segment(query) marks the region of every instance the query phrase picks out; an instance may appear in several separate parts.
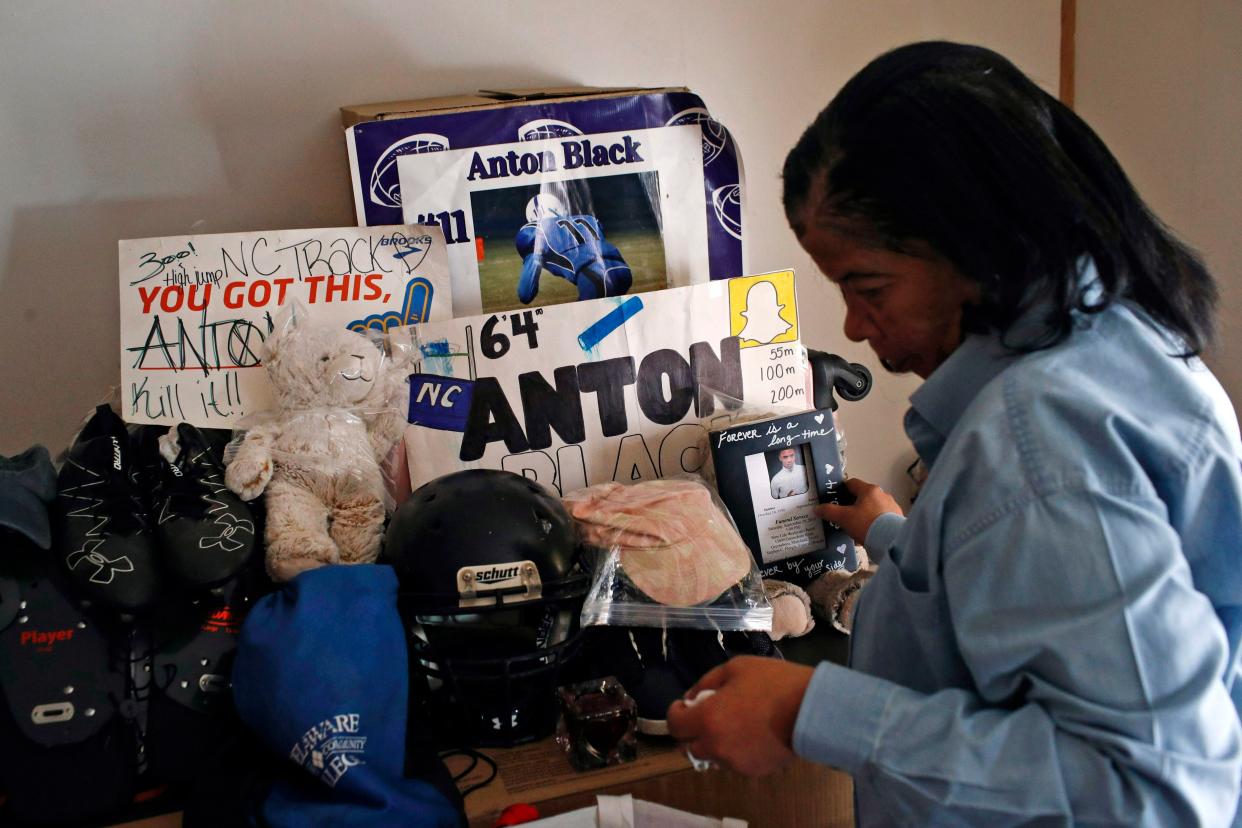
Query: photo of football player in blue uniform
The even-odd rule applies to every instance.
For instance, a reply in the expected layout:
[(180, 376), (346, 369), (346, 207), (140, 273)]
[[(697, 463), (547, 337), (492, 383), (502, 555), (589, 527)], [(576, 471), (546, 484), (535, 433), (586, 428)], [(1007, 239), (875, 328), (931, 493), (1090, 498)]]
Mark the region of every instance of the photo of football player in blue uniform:
[(616, 297), (622, 301), (630, 295), (669, 287), (668, 266), (663, 240), (660, 180), (655, 171), (563, 180), (552, 178), (514, 186), (491, 187), (471, 191), (469, 231), (477, 253), (479, 304), (485, 314), (522, 308), (536, 308), (585, 299)]
[(551, 193), (540, 193), (529, 200), (526, 210), (527, 223), (520, 228), (515, 239), (517, 251), (522, 260), (522, 269), (517, 290), (518, 300), (527, 305), (538, 295), (540, 276), (544, 270), (575, 285), (579, 300), (621, 295), (629, 292), (633, 279), (630, 268), (617, 247), (605, 239), (601, 223), (594, 215), (569, 213), (559, 199)]

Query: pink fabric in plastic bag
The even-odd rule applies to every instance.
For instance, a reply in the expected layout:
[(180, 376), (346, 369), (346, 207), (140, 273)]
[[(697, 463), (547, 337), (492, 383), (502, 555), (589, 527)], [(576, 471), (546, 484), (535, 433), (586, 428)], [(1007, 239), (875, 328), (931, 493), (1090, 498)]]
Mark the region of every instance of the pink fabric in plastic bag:
[(578, 522), (586, 542), (603, 549), (618, 549), (621, 569), (637, 588), (654, 601), (672, 606), (691, 606), (713, 600), (750, 573), (752, 557), (729, 518), (715, 503), (711, 491), (699, 482), (675, 479), (647, 481), (630, 485), (606, 483), (573, 492), (564, 498), (565, 504)]

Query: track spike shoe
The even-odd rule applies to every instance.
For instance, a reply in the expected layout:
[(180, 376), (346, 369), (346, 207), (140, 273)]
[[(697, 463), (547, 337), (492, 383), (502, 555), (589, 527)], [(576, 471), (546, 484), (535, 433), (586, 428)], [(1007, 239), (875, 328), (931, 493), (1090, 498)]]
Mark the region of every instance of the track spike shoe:
[(141, 488), (131, 456), (129, 437), (125, 424), (107, 405), (100, 405), (70, 448), (58, 476), (58, 491), (53, 510), (54, 547), (59, 559), (81, 597), (93, 600), (126, 614), (147, 608), (156, 598), (159, 587), (154, 544), (143, 502), (139, 496)]
[(249, 506), (225, 486), (223, 463), (202, 432), (189, 423), (180, 423), (176, 429), (174, 442), (171, 434), (156, 441), (148, 430), (142, 438), (144, 464), (150, 476), (151, 514), (162, 563), (169, 574), (182, 585), (193, 589), (216, 587), (226, 582), (244, 567), (255, 549), (255, 522)]

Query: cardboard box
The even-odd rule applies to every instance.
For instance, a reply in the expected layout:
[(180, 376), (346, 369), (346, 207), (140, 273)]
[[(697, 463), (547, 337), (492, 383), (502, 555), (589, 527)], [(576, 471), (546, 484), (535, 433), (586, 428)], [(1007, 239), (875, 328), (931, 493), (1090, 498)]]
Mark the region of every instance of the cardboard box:
[(361, 226), (404, 223), (403, 206), (413, 222), (441, 224), (449, 244), (472, 250), (477, 245), (472, 218), (449, 203), (403, 204), (397, 158), (429, 153), (493, 147), (495, 156), (514, 149), (514, 143), (560, 139), (584, 141), (595, 135), (698, 125), (703, 149), (703, 192), (694, 210), (705, 218), (707, 268), (709, 279), (728, 278), (746, 273), (742, 228), (743, 175), (740, 154), (724, 126), (712, 119), (701, 99), (683, 87), (645, 88), (560, 87), (540, 89), (482, 90), (473, 94), (342, 107), (341, 111), (349, 157), (357, 219)]
[(644, 88), (636, 87), (602, 87), (567, 86), (543, 88), (480, 90), (478, 93), (348, 106), (341, 108), (342, 123), (347, 128), (363, 122), (417, 117), (434, 113), (445, 114), (480, 108), (500, 108), (525, 105), (535, 102), (557, 100), (592, 100), (610, 97), (627, 96), (643, 93), (689, 93), (685, 87)]

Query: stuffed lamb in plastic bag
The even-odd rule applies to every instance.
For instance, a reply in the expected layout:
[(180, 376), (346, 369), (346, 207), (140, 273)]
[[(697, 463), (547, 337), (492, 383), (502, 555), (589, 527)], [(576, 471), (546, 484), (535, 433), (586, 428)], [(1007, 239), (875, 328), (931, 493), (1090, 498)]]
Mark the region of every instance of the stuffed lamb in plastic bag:
[(265, 341), (262, 359), (273, 394), (274, 408), (248, 417), (247, 428), (226, 469), (226, 485), (246, 501), (264, 494), (267, 517), (265, 534), (267, 571), (275, 581), (287, 581), (304, 570), (327, 564), (373, 563), (379, 551), (386, 508), (386, 491), (380, 463), (400, 435), (404, 422), (403, 397), (406, 388), (404, 375), (392, 367), (381, 346), (363, 334), (310, 318), (306, 310), (294, 305)]

